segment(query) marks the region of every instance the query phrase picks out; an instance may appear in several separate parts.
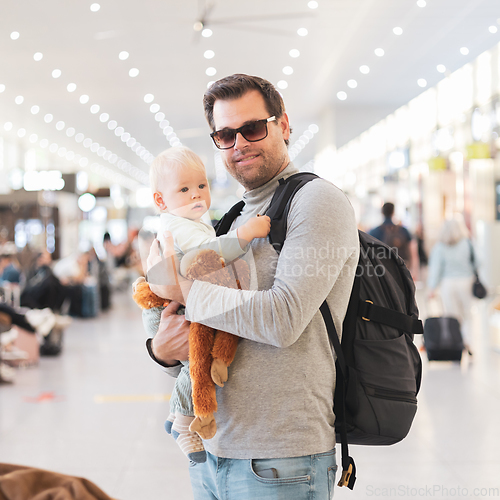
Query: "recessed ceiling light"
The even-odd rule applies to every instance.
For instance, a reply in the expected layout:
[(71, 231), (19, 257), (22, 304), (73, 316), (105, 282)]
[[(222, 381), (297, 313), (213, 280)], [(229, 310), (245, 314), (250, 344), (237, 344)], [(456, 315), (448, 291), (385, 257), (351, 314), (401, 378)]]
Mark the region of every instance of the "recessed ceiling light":
[(315, 134), (319, 131), (319, 127), (315, 124), (311, 124), (308, 128), (313, 134)]
[(126, 142), (126, 144), (128, 147), (132, 147), (137, 142), (135, 138), (133, 138), (129, 137)]
[(69, 92), (73, 92), (75, 91), (77, 87), (75, 83), (69, 83), (67, 86), (68, 93)]
[(105, 123), (106, 122), (109, 120), (109, 114), (107, 113), (102, 113), (99, 118), (101, 122)]
[(468, 55), (469, 53), (469, 49), (467, 47), (464, 47), (460, 48), (460, 53), (463, 55)]
[(289, 75), (293, 74), (293, 68), (290, 66), (285, 66), (282, 70), (284, 74)]
[(60, 131), (64, 129), (65, 125), (64, 121), (58, 121), (56, 124), (56, 129)]
[(114, 120), (112, 120), (108, 122), (108, 128), (111, 130), (115, 129), (117, 125), (117, 122)]
[(18, 137), (22, 138), (23, 137), (26, 135), (26, 129), (22, 128), (20, 128), (17, 133)]
[(29, 140), (32, 144), (33, 143), (37, 142), (38, 138), (37, 134), (31, 134), (29, 138)]
[(498, 28), (495, 26), (493, 25), (489, 27), (489, 32), (493, 34), (498, 32)]
[(58, 145), (56, 143), (52, 143), (49, 148), (49, 151), (53, 153), (55, 153), (58, 149)]
[(165, 119), (165, 114), (161, 112), (157, 112), (159, 113), (156, 113), (155, 118), (156, 121), (160, 122)]
[(18, 39), (20, 35), (19, 32), (15, 31), (13, 31), (12, 33), (11, 31), (10, 37), (12, 40), (16, 40)]
[(307, 36), (308, 32), (309, 31), (305, 28), (300, 28), (297, 30), (297, 34), (300, 36)]
[(43, 54), (41, 52), (37, 52), (33, 55), (33, 59), (37, 62), (39, 61), (43, 58)]
[(100, 146), (99, 147), (99, 143), (95, 142), (93, 142), (90, 147), (91, 151), (95, 153), (97, 152)]
[(144, 96), (144, 101), (147, 103), (149, 103), (153, 101), (154, 99), (154, 95), (149, 93)]
[(117, 136), (121, 136), (124, 132), (124, 128), (122, 127), (117, 127), (115, 130), (115, 135)]
[(207, 59), (211, 59), (215, 56), (215, 52), (212, 50), (206, 50), (204, 53), (204, 57)]
[(314, 9), (318, 8), (319, 5), (317, 1), (313, 0), (312, 0), (308, 2), (308, 6), (310, 9)]
[(289, 53), (290, 56), (294, 58), (296, 58), (300, 56), (300, 51), (297, 49), (291, 49)]
[(347, 95), (346, 92), (342, 91), (339, 91), (337, 94), (337, 98), (342, 101), (347, 99)]
[(214, 76), (217, 72), (216, 68), (212, 67), (210, 67), (206, 69), (206, 75), (209, 76)]
[(368, 74), (370, 72), (370, 68), (366, 65), (361, 65), (359, 69), (362, 74)]
[(347, 85), (351, 88), (353, 89), (357, 87), (357, 85), (358, 85), (356, 80), (352, 79), (350, 79), (349, 81), (348, 79)]
[(46, 148), (48, 145), (48, 140), (46, 139), (42, 139), (39, 144), (41, 148)]
[(62, 73), (60, 69), (54, 69), (52, 72), (52, 77), (54, 78), (58, 78), (60, 77)]
[(38, 113), (40, 109), (38, 105), (35, 105), (31, 107), (31, 112), (32, 114), (36, 114)]
[(129, 55), (130, 54), (126, 51), (121, 51), (118, 56), (120, 60), (124, 60), (128, 59)]
[(159, 104), (155, 103), (152, 103), (150, 107), (150, 111), (153, 113), (157, 113), (160, 109), (160, 108)]
[(96, 104), (95, 104), (90, 107), (90, 112), (93, 114), (95, 114), (99, 112), (100, 108), (100, 106)]
[(418, 0), (417, 2), (417, 6), (421, 8), (423, 8), (427, 5), (426, 0)]
[(203, 37), (207, 37), (205, 38), (211, 37), (213, 33), (211, 29), (207, 28), (204, 28), (201, 33)]
[(84, 134), (80, 133), (79, 133), (75, 135), (75, 140), (77, 143), (81, 143), (84, 139)]
[(85, 104), (88, 103), (89, 99), (89, 96), (84, 94), (80, 96), (79, 100), (81, 104)]
[(286, 89), (288, 86), (288, 85), (287, 81), (283, 80), (279, 80), (277, 84), (278, 88), (282, 89)]
[(22, 96), (16, 96), (15, 101), (15, 103), (19, 105), (23, 103), (24, 101), (24, 97)]
[(425, 79), (421, 78), (417, 80), (417, 83), (420, 87), (425, 88), (427, 85), (427, 81)]
[(53, 119), (53, 115), (49, 113), (44, 116), (44, 121), (47, 123), (51, 123)]
[(92, 139), (88, 138), (87, 138), (83, 141), (83, 146), (87, 148), (89, 148), (92, 144)]
[(380, 57), (384, 56), (385, 52), (384, 49), (380, 48), (378, 48), (374, 50), (376, 56)]
[(4, 124), (4, 128), (6, 131), (10, 131), (13, 127), (13, 126), (12, 122), (7, 122)]
[(73, 127), (69, 127), (66, 131), (66, 135), (69, 137), (72, 137), (75, 133), (75, 129)]
[(138, 76), (139, 72), (140, 71), (136, 68), (131, 68), (129, 71), (129, 76), (133, 78), (137, 76)]
[(446, 67), (442, 64), (438, 64), (436, 68), (438, 72), (443, 73), (445, 73), (446, 69)]
[[(122, 142), (126, 142), (131, 138), (131, 134), (127, 132), (121, 135), (121, 138)], [(134, 141), (135, 143), (135, 140)]]
[(100, 5), (98, 3), (94, 3), (90, 5), (90, 9), (92, 12), (96, 12), (100, 10)]
[(400, 27), (396, 27), (392, 29), (394, 34), (399, 36), (400, 35), (403, 33), (403, 29)]

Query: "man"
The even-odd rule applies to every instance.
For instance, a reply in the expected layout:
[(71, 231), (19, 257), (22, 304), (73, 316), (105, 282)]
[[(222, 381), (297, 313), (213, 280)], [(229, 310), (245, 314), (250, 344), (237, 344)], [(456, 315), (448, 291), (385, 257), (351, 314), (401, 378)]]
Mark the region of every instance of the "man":
[[(187, 358), (187, 320), (199, 322), (240, 336), (238, 349), (225, 386), (217, 389), (218, 410), (216, 414), (217, 432), (214, 438), (204, 441), (208, 461), (190, 467), (192, 488), (196, 499), (236, 498), (240, 500), (289, 497), (295, 499), (331, 499), (336, 471), (334, 417), (332, 406), (335, 378), (334, 358), (319, 307), (326, 298), (339, 333), (347, 307), (359, 254), (359, 243), (353, 210), (343, 193), (329, 182), (319, 179), (308, 183), (294, 197), (289, 214), (286, 240), (279, 257), (266, 238), (255, 239), (251, 244), (257, 274), (258, 290), (245, 291), (219, 287), (200, 281), (190, 282), (179, 276), (179, 287), (150, 286), (159, 295), (174, 298), (186, 305), (186, 319), (175, 314), (178, 305), (172, 303), (163, 311), (159, 331), (148, 345), (151, 356), (174, 376), (178, 371), (177, 360)], [(227, 170), (247, 189), (243, 197), (246, 205), (234, 224), (235, 229), (253, 216), (265, 213), (280, 178), (285, 178), (299, 171), (290, 162), (287, 149), (290, 132), (289, 122), (281, 97), (272, 84), (258, 77), (237, 74), (215, 82), (204, 96), (205, 113)], [(149, 269), (162, 260), (157, 245), (152, 245), (148, 263)], [(164, 242), (166, 256), (171, 250), (172, 240), (167, 237)]]

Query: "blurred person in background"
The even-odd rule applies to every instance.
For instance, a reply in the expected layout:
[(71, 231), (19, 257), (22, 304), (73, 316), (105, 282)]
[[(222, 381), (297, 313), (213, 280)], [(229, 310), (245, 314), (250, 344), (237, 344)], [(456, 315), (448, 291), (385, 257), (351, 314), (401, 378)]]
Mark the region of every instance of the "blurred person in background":
[(428, 289), (428, 297), (432, 300), (436, 295), (436, 290), (439, 285), (443, 309), (443, 315), (454, 317), (460, 322), (465, 351), (472, 355), (470, 347), (471, 331), (472, 286), (474, 279), (474, 272), (471, 257), (473, 249), (469, 233), (462, 216), (458, 214), (444, 222), (440, 230), (438, 241), (430, 252), (427, 283)]

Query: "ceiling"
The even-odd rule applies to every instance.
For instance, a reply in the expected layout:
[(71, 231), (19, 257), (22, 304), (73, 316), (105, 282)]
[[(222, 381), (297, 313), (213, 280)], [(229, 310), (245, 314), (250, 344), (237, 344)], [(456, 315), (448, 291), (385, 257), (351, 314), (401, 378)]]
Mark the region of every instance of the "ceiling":
[[(204, 0), (141, 0), (96, 0), (98, 11), (93, 0), (0, 0), (0, 135), (27, 148), (37, 147), (39, 161), (71, 172), (100, 165), (103, 172), (115, 171), (134, 181), (128, 184), (131, 188), (147, 181), (148, 161), (170, 145), (163, 130), (169, 121), (168, 139), (180, 141), (203, 156), (211, 176), (215, 176), (214, 151), (203, 114), (202, 97), (209, 81), (237, 72), (259, 75), (275, 83), (284, 80), (289, 86), (281, 90), (293, 130), (291, 145), (312, 124), (320, 125), (319, 132), (294, 160), (301, 166), (313, 158), (320, 143), (331, 142), (339, 147), (424, 90), (416, 81), (424, 78), (431, 87), (446, 75), (436, 70), (438, 64), (446, 66), (446, 72), (454, 71), (500, 41), (500, 0), (415, 0), (316, 0), (317, 8), (309, 8), (309, 0)], [(128, 139), (131, 146), (134, 138), (145, 149), (142, 160), (122, 139)], [(213, 31), (209, 38), (193, 28), (197, 21)], [(120, 138), (108, 123), (112, 120), (129, 135)], [(85, 147), (81, 137), (91, 140), (97, 152)], [(149, 109), (152, 104), (157, 104), (163, 119)], [(307, 28), (308, 36), (298, 36), (298, 28)], [(346, 83), (353, 78), (358, 86), (352, 90)], [(216, 69), (215, 77), (205, 74), (208, 67)], [(286, 65), (293, 69), (291, 76), (282, 73)], [(136, 77), (128, 76), (132, 67), (140, 71)], [(301, 56), (294, 58), (288, 53), (296, 48)], [(49, 153), (50, 144), (58, 144), (56, 153)], [(385, 50), (382, 58), (374, 54), (376, 48)], [(211, 60), (203, 57), (207, 50), (214, 51)], [(363, 75), (359, 69), (364, 64), (371, 70)], [(154, 96), (153, 102), (144, 102), (146, 93)], [(119, 53), (128, 51), (128, 59), (120, 60)], [(402, 35), (393, 34), (394, 27), (402, 28)], [(76, 90), (68, 92), (69, 83), (76, 83)], [(33, 58), (36, 52), (44, 55), (38, 62)], [(81, 104), (80, 96), (88, 95), (88, 102)], [(99, 112), (91, 113), (92, 105), (99, 105)], [(49, 124), (44, 119), (48, 113), (54, 117)], [(345, 101), (336, 96), (342, 91), (346, 93)], [(17, 96), (23, 96), (23, 103), (15, 104)], [(60, 70), (60, 76), (53, 78), (53, 70)], [(34, 105), (40, 109), (36, 114), (31, 113)], [(460, 52), (462, 47), (468, 48), (468, 55)]]

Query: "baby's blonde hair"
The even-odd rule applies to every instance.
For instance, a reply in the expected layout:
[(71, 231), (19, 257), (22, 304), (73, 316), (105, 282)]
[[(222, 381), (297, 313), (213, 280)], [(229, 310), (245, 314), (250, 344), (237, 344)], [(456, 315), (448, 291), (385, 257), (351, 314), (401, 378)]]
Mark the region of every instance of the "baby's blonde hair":
[(152, 193), (160, 192), (160, 185), (164, 182), (168, 181), (169, 172), (173, 170), (190, 169), (206, 174), (206, 169), (200, 157), (190, 149), (184, 146), (176, 146), (168, 149), (159, 154), (153, 161), (150, 167), (149, 173), (150, 183)]

